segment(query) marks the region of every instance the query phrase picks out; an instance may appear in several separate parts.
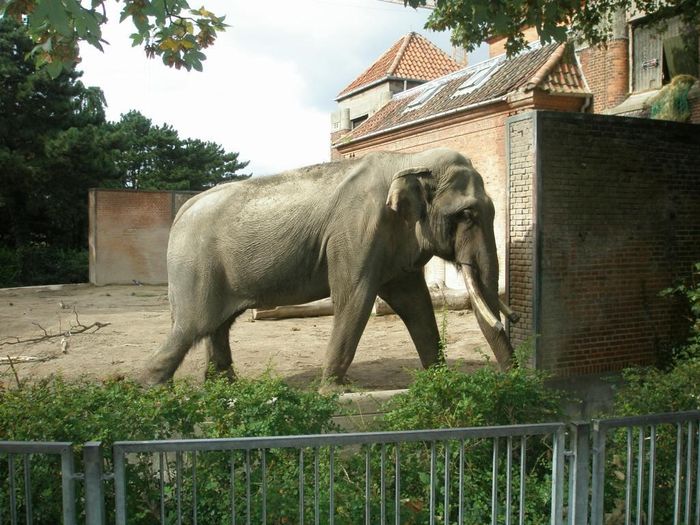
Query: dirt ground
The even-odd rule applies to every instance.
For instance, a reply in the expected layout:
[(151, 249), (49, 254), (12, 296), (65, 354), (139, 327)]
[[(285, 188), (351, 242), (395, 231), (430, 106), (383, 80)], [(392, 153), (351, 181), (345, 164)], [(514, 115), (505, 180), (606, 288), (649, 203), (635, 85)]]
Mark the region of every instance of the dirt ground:
[[(119, 377), (137, 378), (146, 365), (151, 354), (165, 340), (170, 323), (166, 286), (124, 286), (58, 285), (50, 287), (0, 289), (0, 359), (0, 385), (10, 386), (16, 382), (15, 373), (24, 381), (59, 373), (69, 379), (83, 375), (100, 379)], [(251, 312), (246, 312), (235, 323), (230, 335), (235, 369), (240, 376), (255, 377), (269, 370), (297, 386), (312, 386), (320, 377), (324, 351), (332, 325), (333, 317), (253, 321)], [(348, 374), (351, 390), (381, 390), (407, 387), (412, 371), (420, 368), (419, 359), (404, 325), (396, 315), (373, 316), (369, 321)], [(484, 364), (482, 350), (487, 351), (488, 347), (471, 312), (451, 311), (447, 314), (447, 355), (450, 366), (470, 371)], [(202, 380), (204, 373), (204, 355), (198, 347), (187, 356), (176, 377), (190, 376)], [(94, 323), (107, 324), (102, 327), (95, 326), (83, 333), (72, 333), (64, 353), (61, 336), (47, 337), (65, 332), (75, 325), (90, 326)], [(43, 358), (42, 362), (20, 362), (22, 356)], [(437, 312), (438, 324), (442, 324), (442, 312)], [(13, 367), (7, 365), (7, 356), (12, 357)]]

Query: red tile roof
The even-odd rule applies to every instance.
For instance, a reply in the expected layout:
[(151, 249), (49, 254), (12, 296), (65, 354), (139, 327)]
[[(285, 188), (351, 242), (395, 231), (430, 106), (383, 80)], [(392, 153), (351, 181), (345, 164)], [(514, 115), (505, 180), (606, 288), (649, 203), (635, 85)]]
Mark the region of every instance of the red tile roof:
[[(354, 130), (341, 138), (339, 144), (388, 131), (394, 128), (409, 126), (414, 123), (439, 117), (448, 113), (466, 111), (476, 106), (503, 100), (510, 94), (540, 90), (553, 94), (586, 95), (590, 93), (574, 55), (568, 46), (555, 44), (540, 47), (537, 43), (529, 50), (509, 60), (503, 55), (447, 75), (395, 95), (387, 104)], [(466, 88), (470, 81), (475, 84)], [(421, 95), (425, 99), (421, 104)], [(478, 82), (479, 77), (484, 81)]]
[(419, 34), (411, 32), (399, 40), (364, 72), (338, 94), (337, 100), (385, 79), (400, 79), (428, 81), (458, 70), (461, 66), (448, 55), (431, 42)]

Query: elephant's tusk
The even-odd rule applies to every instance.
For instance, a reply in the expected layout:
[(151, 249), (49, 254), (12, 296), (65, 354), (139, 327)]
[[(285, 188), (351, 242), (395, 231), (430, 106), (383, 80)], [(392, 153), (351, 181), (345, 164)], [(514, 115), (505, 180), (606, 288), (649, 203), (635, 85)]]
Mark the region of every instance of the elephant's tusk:
[(520, 314), (515, 312), (499, 298), (499, 310), (507, 317), (510, 322), (514, 324), (518, 322), (520, 318)]
[(490, 309), (484, 301), (481, 295), (478, 291), (478, 288), (473, 276), (473, 268), (469, 267), (463, 274), (468, 291), (470, 295), (470, 299), (475, 310), (479, 310), (486, 323), (494, 330), (501, 332), (501, 331), (505, 332), (505, 328), (499, 319), (492, 313)]

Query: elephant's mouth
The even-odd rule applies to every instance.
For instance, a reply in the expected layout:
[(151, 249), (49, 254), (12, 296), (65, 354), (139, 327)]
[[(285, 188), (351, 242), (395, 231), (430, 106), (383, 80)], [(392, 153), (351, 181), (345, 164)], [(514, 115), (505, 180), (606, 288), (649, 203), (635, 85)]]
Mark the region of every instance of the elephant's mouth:
[[(500, 319), (498, 294), (497, 292), (490, 294), (495, 297), (491, 308), (484, 298), (481, 283), (478, 277), (478, 272), (474, 265), (461, 263), (460, 267), (472, 304), (480, 328), (491, 348), (501, 369), (506, 370), (512, 366), (513, 349), (506, 333), (505, 328)], [(512, 321), (518, 317), (506, 305), (502, 305), (501, 309), (506, 309)]]

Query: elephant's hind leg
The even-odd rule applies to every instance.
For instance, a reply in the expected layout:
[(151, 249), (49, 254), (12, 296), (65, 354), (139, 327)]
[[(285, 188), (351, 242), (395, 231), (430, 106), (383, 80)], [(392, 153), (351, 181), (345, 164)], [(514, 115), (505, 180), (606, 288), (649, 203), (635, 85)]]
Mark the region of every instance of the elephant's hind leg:
[(210, 379), (218, 377), (224, 377), (230, 380), (235, 380), (235, 373), (233, 369), (232, 357), (229, 338), (230, 329), (234, 321), (242, 312), (238, 312), (222, 323), (211, 335), (204, 338), (202, 342), (205, 350), (205, 379)]
[(171, 380), (186, 354), (189, 350), (198, 339), (193, 331), (189, 330), (184, 330), (174, 325), (168, 338), (164, 344), (153, 355), (149, 364), (145, 382), (150, 385), (161, 384)]

